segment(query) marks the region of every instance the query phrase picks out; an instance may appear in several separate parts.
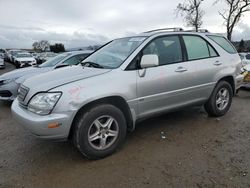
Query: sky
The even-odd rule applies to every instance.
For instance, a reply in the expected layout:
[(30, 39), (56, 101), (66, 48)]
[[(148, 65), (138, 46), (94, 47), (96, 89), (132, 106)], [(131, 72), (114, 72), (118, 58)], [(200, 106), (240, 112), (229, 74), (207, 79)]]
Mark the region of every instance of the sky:
[[(184, 2), (181, 0), (105, 0), (37, 0), (0, 0), (0, 48), (32, 48), (32, 43), (41, 40), (47, 40), (52, 44), (58, 42), (63, 43), (66, 48), (79, 47), (97, 44), (103, 44), (115, 38), (137, 34), (149, 30), (168, 27), (186, 27), (184, 19), (176, 15), (175, 10), (178, 4)], [(222, 11), (226, 7), (222, 0), (215, 5), (213, 0), (203, 0), (202, 8), (205, 12), (202, 27), (207, 29), (211, 32), (220, 33), (225, 33), (225, 29), (222, 18), (218, 15), (218, 11)], [(233, 40), (250, 39), (250, 13), (246, 13), (235, 29), (233, 36)]]

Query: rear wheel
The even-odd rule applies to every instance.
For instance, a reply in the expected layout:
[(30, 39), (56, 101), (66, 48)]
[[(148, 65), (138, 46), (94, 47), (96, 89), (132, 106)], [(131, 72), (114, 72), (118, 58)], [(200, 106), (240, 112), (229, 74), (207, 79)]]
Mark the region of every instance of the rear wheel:
[(205, 109), (210, 116), (214, 116), (217, 117), (225, 115), (229, 109), (231, 105), (233, 94), (232, 86), (227, 82), (225, 81), (220, 81), (216, 86), (212, 94), (209, 99), (204, 106), (205, 108)]
[(127, 130), (126, 121), (124, 116), (120, 109), (112, 105), (106, 104), (102, 104), (89, 109), (87, 112), (83, 112), (79, 115), (75, 125), (73, 140), (75, 145), (81, 153), (90, 159), (97, 159), (105, 157), (115, 152), (121, 145), (125, 139)]

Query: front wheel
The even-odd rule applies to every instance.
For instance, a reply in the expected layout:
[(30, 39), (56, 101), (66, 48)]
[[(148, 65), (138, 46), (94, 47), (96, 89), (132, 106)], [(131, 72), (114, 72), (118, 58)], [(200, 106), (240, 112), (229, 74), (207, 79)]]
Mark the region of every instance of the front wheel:
[(204, 106), (207, 113), (211, 116), (217, 117), (222, 116), (226, 114), (230, 107), (232, 102), (233, 92), (232, 86), (227, 82), (225, 81), (220, 81), (216, 86), (212, 94), (209, 99)]
[(120, 109), (112, 105), (106, 104), (102, 104), (89, 109), (85, 112), (80, 113), (76, 122), (74, 131), (73, 140), (75, 145), (81, 153), (90, 159), (99, 159), (107, 156), (115, 152), (123, 142), (125, 139), (127, 130), (126, 121), (124, 116)]

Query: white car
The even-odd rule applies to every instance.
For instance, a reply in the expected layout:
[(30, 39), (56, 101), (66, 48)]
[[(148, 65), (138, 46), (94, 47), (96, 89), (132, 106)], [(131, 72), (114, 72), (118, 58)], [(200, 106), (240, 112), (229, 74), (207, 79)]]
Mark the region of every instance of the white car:
[(8, 50), (7, 52), (7, 56), (8, 62), (9, 60), (12, 64), (14, 62), (14, 58), (17, 53), (19, 53), (24, 52), (22, 50), (18, 50), (14, 49), (16, 50)]
[(245, 66), (249, 64), (250, 66), (250, 53), (239, 53), (239, 55), (242, 61), (242, 64)]
[(20, 68), (24, 67), (37, 65), (37, 63), (34, 57), (29, 53), (19, 53), (15, 55), (14, 59), (14, 63), (16, 67), (16, 68)]
[(5, 68), (5, 64), (4, 59), (0, 57), (0, 69), (4, 69)]

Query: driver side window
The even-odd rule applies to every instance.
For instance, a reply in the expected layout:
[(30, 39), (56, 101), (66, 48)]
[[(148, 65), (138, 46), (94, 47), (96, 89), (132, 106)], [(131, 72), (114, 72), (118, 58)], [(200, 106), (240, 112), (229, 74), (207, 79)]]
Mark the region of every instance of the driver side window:
[(180, 62), (182, 61), (182, 53), (180, 41), (178, 36), (167, 36), (165, 37), (157, 38), (148, 44), (146, 48), (143, 51), (143, 55), (154, 54), (158, 55), (159, 59), (159, 65), (165, 65)]

